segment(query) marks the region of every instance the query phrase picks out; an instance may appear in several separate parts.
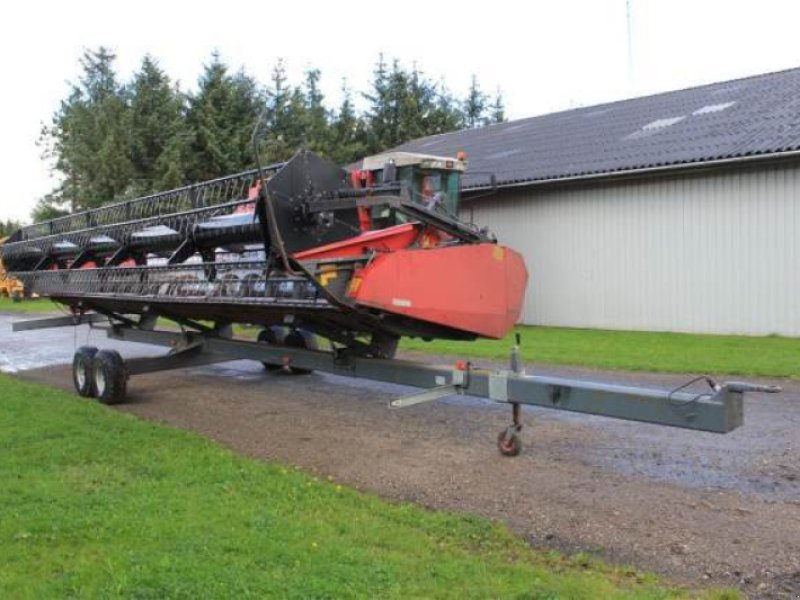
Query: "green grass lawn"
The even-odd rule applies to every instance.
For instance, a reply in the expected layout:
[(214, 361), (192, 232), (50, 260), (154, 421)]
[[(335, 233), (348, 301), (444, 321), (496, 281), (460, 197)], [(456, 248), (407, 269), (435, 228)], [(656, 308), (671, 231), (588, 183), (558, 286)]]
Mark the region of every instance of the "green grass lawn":
[[(339, 597), (568, 598), (646, 598), (685, 597), (690, 594), (658, 585), (653, 577), (622, 568), (612, 569), (586, 556), (567, 558), (532, 551), (502, 526), (477, 517), (429, 511), (410, 504), (393, 504), (279, 464), (264, 463), (241, 457), (199, 436), (142, 421), (57, 390), (0, 376), (0, 515), (0, 598), (126, 597), (147, 598)], [(736, 592), (705, 592), (703, 597), (736, 597)]]
[[(731, 374), (751, 376), (800, 377), (800, 338), (787, 338), (775, 336), (760, 337), (617, 331), (519, 326), (514, 330), (522, 335), (522, 355), (526, 360), (542, 363), (582, 366), (617, 370)], [(401, 349), (460, 356), (499, 359), (508, 357), (513, 341), (513, 333), (501, 341), (483, 340), (466, 342), (403, 340)]]
[[(755, 376), (800, 378), (800, 338), (705, 335), (673, 333), (639, 332), (520, 326), (514, 330), (522, 334), (522, 354), (525, 360), (539, 363), (580, 366), (616, 370), (724, 374)], [(513, 343), (513, 333), (501, 341), (479, 340), (472, 342), (455, 342), (443, 340), (427, 342), (417, 339), (404, 339), (400, 349), (470, 358), (506, 359)], [(0, 312), (31, 313), (59, 312), (64, 309), (46, 298), (15, 302), (9, 298), (0, 297)], [(236, 334), (244, 338), (255, 338), (258, 327), (236, 326)], [(176, 328), (169, 322), (162, 319), (161, 326)]]
[(36, 313), (59, 312), (63, 309), (59, 305), (46, 298), (40, 298), (24, 299), (17, 301), (5, 296), (0, 296), (0, 313), (6, 312), (21, 313)]

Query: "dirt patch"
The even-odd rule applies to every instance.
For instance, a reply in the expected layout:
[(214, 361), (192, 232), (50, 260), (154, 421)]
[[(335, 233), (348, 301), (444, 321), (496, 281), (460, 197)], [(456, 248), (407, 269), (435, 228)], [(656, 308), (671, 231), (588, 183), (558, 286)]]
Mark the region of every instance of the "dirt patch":
[[(130, 402), (118, 408), (140, 417), (199, 432), (249, 456), (288, 462), (384, 497), (416, 502), (429, 507), (468, 511), (504, 521), (536, 547), (590, 552), (612, 561), (658, 572), (693, 586), (709, 582), (740, 586), (751, 597), (792, 597), (800, 592), (800, 501), (715, 488), (689, 487), (628, 473), (591, 459), (599, 448), (618, 448), (625, 431), (608, 419), (588, 424), (548, 417), (543, 411), (526, 411), (525, 452), (515, 459), (501, 458), (494, 447), (495, 434), (508, 423), (508, 408), (474, 401), (443, 402), (390, 412), (386, 402), (401, 390), (397, 387), (363, 383), (326, 375), (296, 377), (262, 374), (250, 363), (140, 376), (130, 382)], [(69, 389), (71, 384), (67, 366), (25, 372), (21, 376)], [(795, 477), (797, 457), (777, 454), (780, 468), (768, 461), (759, 476)], [(773, 447), (763, 455), (774, 456)]]

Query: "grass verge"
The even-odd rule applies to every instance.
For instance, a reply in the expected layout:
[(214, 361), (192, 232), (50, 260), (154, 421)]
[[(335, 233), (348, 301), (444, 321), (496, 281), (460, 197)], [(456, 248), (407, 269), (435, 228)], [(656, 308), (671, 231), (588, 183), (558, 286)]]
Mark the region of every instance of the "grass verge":
[(0, 296), (0, 313), (42, 313), (59, 312), (63, 309), (57, 304), (46, 298), (40, 298), (24, 299), (17, 301), (6, 296)]
[[(751, 376), (786, 377), (800, 378), (800, 338), (705, 335), (674, 333), (638, 332), (519, 326), (514, 330), (522, 336), (522, 354), (525, 359), (533, 362), (617, 370), (733, 374)], [(496, 359), (507, 358), (513, 342), (513, 333), (502, 340), (480, 340), (469, 342), (402, 340), (401, 349), (439, 354)]]
[[(500, 525), (475, 517), (428, 511), (410, 504), (393, 504), (293, 469), (241, 457), (197, 435), (147, 423), (51, 388), (0, 376), (3, 393), (0, 402), (0, 506), (0, 598), (122, 597), (160, 598), (165, 597), (404, 597), (647, 598), (686, 597), (686, 592), (662, 587), (651, 577), (630, 570), (609, 568), (585, 556), (569, 558), (534, 552)], [(704, 597), (736, 597), (734, 592), (705, 592)]]
[[(521, 350), (524, 360), (540, 363), (578, 366), (614, 370), (725, 374), (755, 376), (800, 378), (800, 338), (707, 335), (672, 333), (616, 331), (525, 326), (519, 326), (503, 340), (478, 340), (471, 342), (439, 340), (428, 342), (417, 339), (403, 339), (401, 349), (440, 355), (451, 355), (468, 358), (507, 359), (515, 333), (521, 333), (523, 342)], [(62, 307), (46, 298), (32, 299), (16, 302), (6, 297), (0, 297), (0, 313), (56, 313), (64, 311)], [(235, 332), (241, 337), (254, 340), (259, 330), (256, 326), (236, 325)], [(162, 319), (159, 326), (177, 328), (172, 322)]]

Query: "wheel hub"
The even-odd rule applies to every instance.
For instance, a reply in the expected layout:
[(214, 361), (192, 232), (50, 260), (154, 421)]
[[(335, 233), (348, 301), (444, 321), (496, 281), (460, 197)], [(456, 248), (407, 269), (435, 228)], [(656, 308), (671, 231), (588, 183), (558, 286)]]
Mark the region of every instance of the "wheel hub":
[(104, 394), (106, 386), (106, 381), (105, 374), (102, 368), (97, 370), (95, 377), (95, 383), (98, 396), (102, 396)]
[(86, 367), (85, 363), (81, 362), (76, 366), (76, 374), (75, 372), (77, 382), (79, 387), (82, 388), (85, 386), (87, 378)]

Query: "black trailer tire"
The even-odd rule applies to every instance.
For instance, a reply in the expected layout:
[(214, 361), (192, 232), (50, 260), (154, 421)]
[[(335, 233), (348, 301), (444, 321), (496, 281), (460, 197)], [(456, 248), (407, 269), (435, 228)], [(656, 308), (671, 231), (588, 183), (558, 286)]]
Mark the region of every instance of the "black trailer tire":
[[(315, 336), (311, 333), (305, 330), (297, 329), (293, 329), (287, 334), (283, 340), (283, 345), (288, 347), (314, 350), (318, 349), (318, 347)], [(299, 368), (289, 366), (289, 373), (296, 375), (303, 375), (312, 373), (314, 371), (310, 369)]]
[(94, 397), (96, 393), (93, 371), (94, 369), (94, 359), (98, 349), (92, 346), (82, 346), (77, 349), (74, 355), (72, 365), (72, 374), (74, 387), (79, 395), (83, 397)]
[[(273, 346), (280, 345), (281, 340), (279, 340), (276, 328), (268, 327), (261, 330), (257, 337), (257, 342)], [(279, 371), (282, 367), (280, 364), (267, 362), (262, 361), (262, 364), (266, 370), (272, 372)]]
[(119, 404), (125, 400), (127, 384), (127, 373), (123, 359), (116, 350), (101, 350), (94, 356), (94, 384), (98, 401), (107, 405)]

